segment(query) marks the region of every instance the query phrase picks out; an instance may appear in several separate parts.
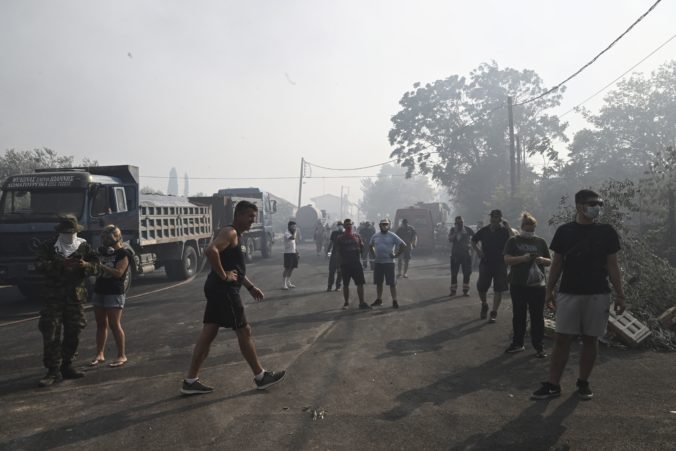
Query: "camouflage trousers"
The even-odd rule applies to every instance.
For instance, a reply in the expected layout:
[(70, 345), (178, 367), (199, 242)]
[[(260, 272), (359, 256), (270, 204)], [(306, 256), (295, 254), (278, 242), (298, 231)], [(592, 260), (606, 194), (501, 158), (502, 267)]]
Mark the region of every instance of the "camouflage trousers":
[[(62, 365), (70, 365), (78, 347), (80, 334), (87, 324), (84, 315), (84, 306), (81, 302), (69, 300), (60, 300), (58, 301), (47, 301), (41, 311), (38, 327), (43, 337), (43, 362), (45, 367), (49, 369), (56, 369)], [(63, 330), (63, 339), (61, 336)]]

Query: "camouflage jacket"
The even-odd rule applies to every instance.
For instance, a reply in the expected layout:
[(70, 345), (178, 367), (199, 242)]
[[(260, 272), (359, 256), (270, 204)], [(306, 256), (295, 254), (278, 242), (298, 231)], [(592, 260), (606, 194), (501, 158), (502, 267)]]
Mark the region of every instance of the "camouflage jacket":
[[(54, 247), (56, 240), (47, 240), (36, 251), (37, 267), (45, 276), (45, 300), (60, 301), (73, 301), (84, 302), (87, 298), (87, 290), (85, 282), (87, 277), (99, 275), (101, 271), (97, 252), (87, 243), (83, 242), (73, 254), (67, 258), (57, 253)], [(81, 268), (77, 265), (79, 260), (83, 260), (93, 265), (86, 268)]]

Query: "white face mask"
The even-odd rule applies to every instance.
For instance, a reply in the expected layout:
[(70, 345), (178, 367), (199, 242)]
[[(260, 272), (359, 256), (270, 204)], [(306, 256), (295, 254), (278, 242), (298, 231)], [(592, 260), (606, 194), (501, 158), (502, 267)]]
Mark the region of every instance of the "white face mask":
[(525, 238), (532, 238), (535, 234), (535, 232), (525, 231), (526, 230), (521, 230), (520, 233), (521, 236)]
[(600, 214), (601, 210), (601, 206), (585, 206), (583, 212), (584, 210), (584, 214), (588, 219), (592, 220), (597, 219)]
[(75, 240), (77, 237), (77, 233), (59, 233), (59, 241), (63, 243), (64, 244), (72, 244)]

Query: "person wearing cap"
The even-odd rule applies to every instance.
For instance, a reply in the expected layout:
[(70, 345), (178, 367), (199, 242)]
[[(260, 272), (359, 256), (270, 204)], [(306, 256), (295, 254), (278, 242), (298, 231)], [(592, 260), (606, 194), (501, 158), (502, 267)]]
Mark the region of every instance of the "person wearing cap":
[(48, 371), (40, 381), (40, 386), (47, 387), (62, 379), (75, 379), (83, 377), (84, 373), (73, 368), (72, 361), (77, 351), (80, 333), (86, 325), (84, 314), (84, 303), (87, 299), (87, 291), (84, 280), (90, 276), (98, 275), (100, 271), (97, 254), (85, 240), (77, 235), (82, 229), (75, 216), (67, 215), (60, 218), (55, 228), (59, 236), (43, 243), (37, 250), (36, 254), (38, 262), (37, 267), (45, 276), (43, 300), (38, 326), (43, 338), (43, 362)]
[(336, 238), (335, 245), (335, 249), (340, 267), (342, 277), (344, 302), (343, 309), (349, 308), (349, 285), (351, 278), (357, 287), (360, 309), (370, 309), (370, 307), (364, 300), (364, 288), (365, 280), (363, 268), (361, 262), (361, 257), (364, 245), (359, 235), (354, 233), (352, 219), (343, 220), (344, 232)]
[(394, 259), (397, 258), (406, 246), (405, 242), (394, 233), (390, 231), (390, 223), (389, 219), (385, 218), (380, 220), (379, 225), (380, 232), (373, 235), (369, 242), (369, 251), (375, 256), (373, 278), (377, 293), (377, 299), (370, 305), (375, 306), (382, 306), (383, 281), (389, 286), (392, 298), (393, 308), (398, 308)]
[(286, 290), (297, 287), (291, 282), (290, 278), (294, 269), (298, 267), (299, 259), (299, 253), (297, 249), (297, 242), (296, 221), (289, 221), (284, 236), (284, 257), (283, 283), (282, 290)]
[[(508, 291), (507, 276), (507, 266), (504, 260), (503, 252), (506, 242), (511, 236), (511, 230), (503, 224), (501, 210), (495, 209), (490, 212), (490, 224), (478, 230), (472, 239), (472, 245), (475, 251), (480, 256), (479, 275), (477, 283), (477, 289), (481, 303), (480, 319), (486, 319), (488, 311), (487, 296), (488, 289), (493, 285), (494, 294), (493, 301), (493, 307), (490, 314), (489, 323), (495, 323), (503, 291)], [(477, 244), (481, 242), (481, 248)]]
[[(409, 267), (409, 263), (411, 259), (411, 252), (417, 243), (417, 233), (414, 227), (410, 226), (407, 219), (405, 218), (401, 220), (401, 225), (395, 233), (398, 236), (406, 243), (406, 247), (398, 259), (397, 270), (397, 278), (401, 277), (408, 278), (407, 272)], [(402, 263), (403, 265), (403, 274), (402, 271)]]
[(460, 269), (462, 267), (463, 279), (463, 288), (462, 286), (463, 295), (468, 296), (470, 285), (470, 279), (472, 270), (471, 239), (474, 235), (474, 231), (465, 225), (462, 216), (456, 216), (454, 226), (449, 232), (448, 238), (451, 245), (451, 256), (450, 260), (451, 272), (451, 277), (450, 296), (455, 296), (457, 291), (458, 285), (457, 277)]
[(341, 221), (335, 223), (335, 230), (332, 231), (329, 238), (329, 243), (327, 247), (327, 256), (329, 259), (329, 263), (328, 286), (326, 291), (329, 292), (333, 290), (333, 285), (335, 280), (335, 291), (339, 291), (341, 288), (341, 274), (338, 259), (338, 254), (334, 251), (337, 237), (341, 235), (344, 231), (343, 225)]

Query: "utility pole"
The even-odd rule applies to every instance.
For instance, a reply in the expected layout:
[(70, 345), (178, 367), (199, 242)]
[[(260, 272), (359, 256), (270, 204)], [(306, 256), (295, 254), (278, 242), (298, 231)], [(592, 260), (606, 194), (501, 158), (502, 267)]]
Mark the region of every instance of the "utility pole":
[(297, 205), (298, 210), (296, 211), (300, 210), (301, 206), (302, 189), (304, 172), (305, 166), (305, 162), (304, 158), (301, 158), (301, 162), (300, 173), (299, 181), (298, 202), (298, 207)]
[(522, 151), (520, 141), (520, 136), (515, 134), (516, 146), (516, 173), (517, 187), (521, 187), (521, 169), (522, 155)]
[(516, 190), (516, 182), (515, 159), (515, 141), (513, 119), (513, 100), (511, 96), (508, 96), (507, 102), (508, 102), (509, 135), (510, 139), (510, 178), (511, 192), (512, 198), (515, 194)]

